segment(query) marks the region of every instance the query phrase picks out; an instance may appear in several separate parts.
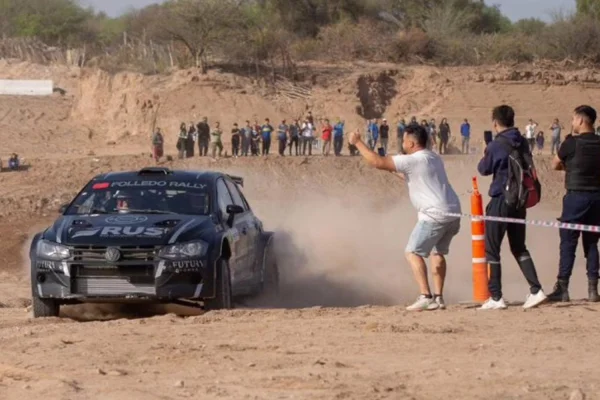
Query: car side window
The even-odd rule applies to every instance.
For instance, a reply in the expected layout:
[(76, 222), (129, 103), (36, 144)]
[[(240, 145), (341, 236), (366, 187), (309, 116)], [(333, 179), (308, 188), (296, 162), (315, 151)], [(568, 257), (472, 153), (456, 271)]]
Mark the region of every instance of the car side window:
[(218, 205), (219, 209), (223, 215), (227, 215), (226, 207), (229, 205), (235, 204), (234, 203), (223, 179), (218, 179), (216, 184), (217, 196)]
[(248, 211), (248, 209), (242, 198), (238, 189), (234, 183), (228, 180), (227, 179), (226, 183), (235, 205), (241, 206), (246, 211)]

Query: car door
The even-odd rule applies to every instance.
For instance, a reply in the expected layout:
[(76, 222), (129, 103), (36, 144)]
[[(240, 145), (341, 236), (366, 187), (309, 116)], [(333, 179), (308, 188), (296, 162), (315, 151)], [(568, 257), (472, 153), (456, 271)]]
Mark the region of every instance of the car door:
[(260, 282), (262, 269), (262, 251), (263, 229), (262, 222), (257, 218), (244, 195), (241, 188), (237, 187), (239, 195), (244, 204), (248, 214), (248, 220), (249, 238), (251, 242), (250, 253), (249, 257), (253, 266), (256, 279)]
[(224, 179), (219, 178), (216, 183), (216, 190), (219, 213), (219, 217), (230, 243), (231, 257), (229, 261), (232, 286), (240, 281), (243, 274), (243, 246), (240, 233), (239, 233), (234, 220), (234, 224), (230, 227), (227, 222), (229, 216), (226, 210), (228, 205), (234, 205), (233, 201)]
[(255, 265), (254, 249), (255, 233), (253, 226), (252, 214), (243, 200), (237, 186), (233, 181), (226, 179), (226, 184), (233, 200), (233, 203), (243, 208), (244, 212), (235, 216), (234, 225), (239, 231), (240, 235), (241, 249), (242, 254), (239, 261), (244, 265), (240, 268), (243, 270), (243, 279), (250, 282), (254, 277)]

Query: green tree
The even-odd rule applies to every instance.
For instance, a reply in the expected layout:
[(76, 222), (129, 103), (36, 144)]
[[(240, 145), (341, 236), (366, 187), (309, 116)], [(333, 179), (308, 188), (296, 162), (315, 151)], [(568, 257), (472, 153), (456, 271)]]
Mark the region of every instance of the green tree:
[(534, 18), (530, 18), (528, 19), (522, 19), (516, 22), (513, 26), (514, 30), (520, 33), (530, 36), (537, 35), (543, 32), (546, 27), (546, 23), (544, 21)]

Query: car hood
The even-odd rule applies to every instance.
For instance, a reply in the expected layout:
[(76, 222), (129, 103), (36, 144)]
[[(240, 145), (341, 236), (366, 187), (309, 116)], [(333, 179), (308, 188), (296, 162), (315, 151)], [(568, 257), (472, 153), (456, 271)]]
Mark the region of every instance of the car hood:
[(208, 216), (195, 216), (171, 214), (150, 215), (136, 214), (106, 214), (91, 216), (69, 215), (60, 217), (44, 234), (44, 239), (67, 245), (96, 245), (100, 246), (121, 245), (135, 246), (160, 245), (178, 242), (183, 242), (197, 238), (199, 234), (213, 226), (213, 220)]

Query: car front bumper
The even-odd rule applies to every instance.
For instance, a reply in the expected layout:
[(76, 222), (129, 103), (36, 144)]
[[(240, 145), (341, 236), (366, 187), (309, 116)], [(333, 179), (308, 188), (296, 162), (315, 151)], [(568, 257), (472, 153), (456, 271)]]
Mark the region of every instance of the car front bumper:
[(104, 299), (133, 299), (163, 301), (179, 299), (197, 300), (214, 297), (214, 264), (209, 264), (207, 260), (191, 259), (192, 260), (173, 261), (161, 260), (139, 265), (109, 265), (100, 262), (81, 264), (70, 261), (56, 261), (34, 260), (32, 264), (32, 289), (37, 297), (69, 300)]

